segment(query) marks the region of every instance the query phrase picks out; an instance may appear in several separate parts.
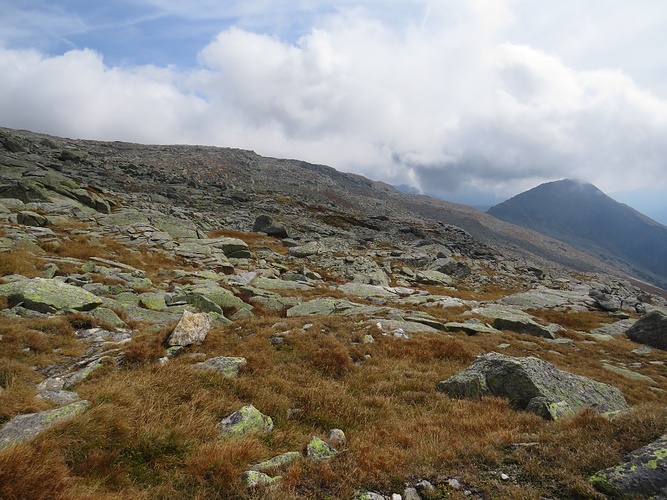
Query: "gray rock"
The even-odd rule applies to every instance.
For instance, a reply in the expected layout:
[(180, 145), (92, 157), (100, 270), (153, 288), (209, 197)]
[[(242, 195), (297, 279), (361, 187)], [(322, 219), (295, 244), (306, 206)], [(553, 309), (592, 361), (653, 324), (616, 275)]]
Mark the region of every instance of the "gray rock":
[(620, 298), (614, 296), (603, 292), (602, 291), (593, 289), (589, 294), (595, 301), (596, 305), (602, 310), (611, 312), (619, 310), (622, 306), (622, 302)]
[(479, 334), (494, 334), (501, 333), (500, 331), (478, 320), (469, 320), (463, 323), (459, 322), (448, 322), (444, 325), (447, 331), (461, 331), (471, 336)]
[(432, 270), (426, 270), (422, 271), (418, 271), (414, 280), (415, 282), (428, 285), (443, 286), (451, 286), (454, 281), (452, 277), (448, 275), (438, 271)]
[(342, 448), (346, 446), (346, 437), (344, 432), (340, 429), (334, 428), (329, 431), (328, 438), (329, 442), (336, 448)]
[(22, 225), (38, 227), (44, 227), (49, 225), (49, 221), (47, 217), (44, 216), (31, 211), (22, 211), (17, 214), (17, 222)]
[(601, 327), (594, 329), (589, 332), (592, 334), (596, 334), (609, 335), (613, 336), (620, 335), (624, 333), (631, 327), (635, 324), (637, 320), (632, 318), (628, 319), (624, 319), (613, 323), (607, 324)]
[(266, 215), (257, 216), (252, 229), (253, 232), (260, 232), (273, 237), (284, 239), (285, 238), (289, 238), (288, 230), (284, 225), (275, 223), (271, 217)]
[(62, 421), (72, 417), (84, 411), (90, 405), (90, 401), (82, 400), (57, 409), (36, 413), (20, 415), (14, 418), (5, 424), (0, 429), (0, 449), (29, 440), (42, 431)]
[(535, 322), (530, 315), (520, 310), (509, 306), (491, 305), (489, 306), (472, 309), (470, 313), (475, 313), (493, 319), (493, 327), (499, 330), (508, 330), (540, 337), (554, 339), (555, 335), (550, 329)]
[(663, 350), (667, 350), (667, 315), (659, 311), (654, 311), (647, 314), (639, 320), (631, 327), (627, 330), (626, 334), (630, 340), (656, 348)]
[(79, 395), (76, 392), (64, 390), (46, 390), (39, 393), (36, 397), (42, 399), (46, 399), (52, 402), (57, 405), (62, 406), (78, 401), (81, 399)]
[(180, 320), (167, 339), (168, 346), (187, 346), (195, 343), (199, 344), (204, 341), (211, 327), (211, 319), (209, 315), (205, 313), (195, 313), (185, 310), (182, 315)]
[(250, 433), (264, 433), (272, 431), (273, 427), (273, 422), (271, 418), (263, 414), (252, 405), (247, 405), (227, 417), (220, 422), (220, 427), (222, 435), (238, 436)]
[(226, 357), (222, 356), (209, 359), (203, 362), (197, 363), (193, 366), (199, 369), (210, 370), (219, 372), (223, 377), (232, 378), (237, 376), (240, 368), (246, 365), (246, 359), (242, 357)]
[(590, 483), (600, 491), (615, 498), (665, 498), (667, 491), (667, 435), (662, 435), (658, 440), (627, 455), (621, 464), (598, 472), (590, 478)]
[(387, 287), (360, 283), (348, 283), (339, 286), (338, 289), (349, 295), (382, 297), (391, 298), (398, 298), (397, 294), (387, 289)]
[(8, 298), (10, 307), (20, 304), (27, 309), (44, 313), (53, 313), (63, 310), (90, 311), (102, 304), (102, 300), (93, 294), (78, 287), (72, 286), (53, 279), (36, 278), (17, 281), (0, 286), (0, 295)]
[(477, 398), (488, 395), (508, 398), (514, 407), (535, 412), (548, 419), (556, 419), (566, 414), (575, 413), (585, 408), (591, 407), (602, 413), (627, 409), (627, 405), (620, 391), (612, 386), (560, 370), (548, 362), (532, 357), (521, 358), (507, 356), (496, 353), (489, 353), (479, 357), (471, 366), (437, 385), (438, 391), (446, 393), (452, 397)]

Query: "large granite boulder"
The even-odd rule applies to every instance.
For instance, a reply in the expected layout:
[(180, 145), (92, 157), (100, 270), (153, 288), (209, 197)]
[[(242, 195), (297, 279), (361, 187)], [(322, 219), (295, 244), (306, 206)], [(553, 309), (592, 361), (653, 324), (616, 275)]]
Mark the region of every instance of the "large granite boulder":
[(647, 314), (628, 329), (626, 335), (630, 340), (663, 350), (667, 350), (667, 316), (657, 310)]
[(626, 401), (618, 389), (591, 379), (560, 370), (548, 362), (532, 357), (510, 357), (493, 352), (478, 357), (473, 364), (463, 371), (437, 384), (437, 390), (456, 398), (478, 398), (488, 395), (508, 398), (514, 407), (536, 413), (548, 419), (554, 420), (590, 407), (602, 413), (627, 409)]
[(667, 433), (654, 442), (627, 455), (621, 464), (598, 472), (590, 478), (591, 484), (601, 492), (616, 498), (667, 498)]
[(10, 307), (21, 304), (24, 308), (43, 313), (53, 313), (64, 310), (90, 311), (102, 304), (102, 300), (95, 295), (79, 287), (73, 286), (54, 279), (33, 278), (35, 279), (24, 279), (5, 284), (0, 286), (0, 296), (7, 297)]

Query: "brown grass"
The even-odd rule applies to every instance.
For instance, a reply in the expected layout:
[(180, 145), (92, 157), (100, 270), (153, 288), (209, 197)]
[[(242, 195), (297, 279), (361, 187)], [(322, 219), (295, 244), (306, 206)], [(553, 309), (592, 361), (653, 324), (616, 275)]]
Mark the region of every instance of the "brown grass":
[(547, 323), (556, 323), (570, 330), (589, 332), (594, 329), (618, 320), (607, 313), (599, 311), (574, 311), (570, 310), (564, 311), (559, 311), (551, 309), (535, 309), (525, 311)]
[(43, 259), (30, 252), (19, 250), (12, 250), (12, 251), (0, 253), (0, 277), (15, 274), (19, 274), (31, 278), (37, 277), (42, 275), (41, 269), (44, 263)]
[[(481, 490), (487, 498), (601, 498), (586, 481), (592, 472), (616, 463), (624, 454), (667, 432), (667, 417), (661, 391), (667, 390), (664, 366), (647, 361), (667, 361), (667, 353), (654, 351), (648, 359), (630, 353), (637, 346), (623, 337), (606, 343), (589, 343), (574, 330), (588, 330), (611, 320), (602, 312), (568, 313), (532, 311), (539, 319), (564, 325), (576, 347), (550, 344), (546, 340), (507, 332), (496, 335), (416, 334), (409, 340), (396, 339), (367, 327), (370, 318), (325, 317), (281, 318), (282, 313), (255, 308), (256, 317), (213, 328), (203, 345), (189, 347), (184, 354), (160, 367), (154, 361), (165, 355), (163, 341), (170, 326), (157, 332), (137, 323), (132, 341), (123, 346), (125, 364), (117, 368), (113, 363), (77, 385), (76, 390), (93, 404), (86, 412), (39, 435), (35, 440), (0, 452), (0, 498), (351, 498), (358, 488), (400, 493), (405, 484), (424, 477), (436, 483), (454, 477)], [(498, 349), (500, 343), (510, 344), (504, 354), (538, 356), (566, 370), (619, 387), (635, 410), (610, 422), (589, 411), (555, 424), (511, 408), (506, 400), (486, 397), (478, 401), (453, 400), (435, 390), (436, 384), (468, 366), (478, 354)], [(84, 314), (43, 319), (9, 319), (0, 321), (0, 424), (17, 414), (49, 409), (50, 404), (35, 398), (35, 386), (43, 377), (31, 367), (42, 368), (83, 353), (85, 347), (74, 338), (74, 330), (96, 324)], [(303, 451), (312, 435), (324, 437), (332, 427), (345, 429), (349, 445), (333, 460), (322, 463), (298, 462), (283, 473), (283, 482), (272, 492), (248, 492), (241, 484), (241, 475), (248, 465), (286, 451)], [(94, 254), (144, 269), (153, 280), (165, 269), (185, 266), (184, 262), (145, 248), (129, 250), (111, 238), (91, 247), (81, 235), (70, 235), (71, 247), (45, 248), (55, 254), (85, 259)], [(270, 434), (220, 439), (218, 421), (248, 403), (272, 417), (276, 428)], [(219, 374), (191, 369), (197, 353), (213, 356), (244, 356), (248, 363), (236, 379), (224, 379)], [(495, 299), (513, 292), (491, 284), (480, 291), (423, 287), (431, 292), (479, 300)], [(601, 360), (614, 364), (642, 363), (633, 369), (654, 379), (653, 385), (604, 370)], [(280, 244), (268, 236), (218, 230), (209, 236), (237, 236), (256, 249)], [(413, 307), (448, 320), (466, 320), (465, 308)], [(319, 288), (298, 295), (305, 299), (343, 295)], [(458, 499), (462, 494), (441, 486), (440, 493)], [(497, 471), (509, 473), (513, 481), (498, 481)], [(269, 340), (280, 333), (285, 341), (273, 346)], [(374, 334), (375, 343), (361, 342), (367, 333)]]

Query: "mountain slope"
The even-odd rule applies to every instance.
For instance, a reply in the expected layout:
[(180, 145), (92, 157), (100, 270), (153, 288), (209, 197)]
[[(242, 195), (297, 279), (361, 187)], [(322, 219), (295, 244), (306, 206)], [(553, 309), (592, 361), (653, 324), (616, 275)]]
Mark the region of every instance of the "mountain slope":
[(592, 253), (604, 260), (621, 260), (621, 266), (637, 276), (651, 281), (663, 287), (667, 284), (667, 228), (629, 207), (614, 200), (592, 185), (571, 180), (562, 180), (544, 184), (516, 196), (490, 209), (488, 213), (497, 218), (550, 236)]

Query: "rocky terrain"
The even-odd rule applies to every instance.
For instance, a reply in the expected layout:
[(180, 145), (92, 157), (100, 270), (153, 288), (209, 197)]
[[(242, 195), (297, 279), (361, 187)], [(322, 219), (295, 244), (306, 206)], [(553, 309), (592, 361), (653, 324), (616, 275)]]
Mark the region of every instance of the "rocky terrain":
[(249, 151), (193, 146), (156, 146), (72, 140), (1, 128), (0, 155), (0, 498), (603, 498), (613, 496), (661, 497), (667, 489), (665, 327), (667, 303), (655, 289), (636, 287), (609, 265), (565, 244), (497, 220), (466, 207), (398, 192), (389, 186), (323, 166), (261, 157)]
[(567, 179), (540, 185), (491, 208), (488, 213), (500, 219), (558, 239), (593, 254), (638, 278), (651, 282), (663, 288), (667, 287), (667, 228), (624, 204), (618, 203), (591, 184)]

